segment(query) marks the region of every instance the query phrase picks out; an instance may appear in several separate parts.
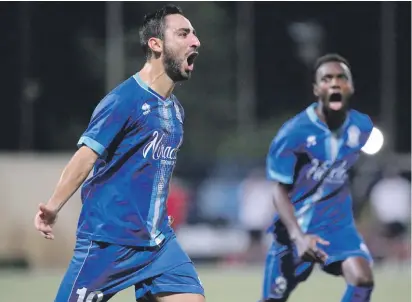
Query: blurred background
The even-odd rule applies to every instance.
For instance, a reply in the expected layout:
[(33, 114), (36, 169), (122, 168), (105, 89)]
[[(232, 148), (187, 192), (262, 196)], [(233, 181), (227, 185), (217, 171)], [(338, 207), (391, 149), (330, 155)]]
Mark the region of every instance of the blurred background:
[[(410, 301), (411, 107), (411, 2), (177, 2), (195, 27), (202, 44), (192, 79), (178, 86), (175, 92), (186, 110), (185, 141), (181, 150), (169, 198), (169, 212), (174, 218), (174, 227), (182, 244), (197, 265), (208, 296), (208, 301), (237, 302), (256, 301), (260, 294), (265, 253), (271, 237), (263, 232), (271, 221), (274, 211), (264, 171), (265, 159), (270, 142), (281, 125), (312, 102), (312, 66), (317, 57), (329, 52), (336, 52), (347, 58), (352, 66), (356, 91), (352, 107), (370, 115), (385, 137), (383, 148), (374, 155), (363, 154), (351, 174), (355, 213), (359, 227), (375, 260), (377, 288), (373, 301)], [(76, 149), (77, 140), (88, 124), (92, 111), (102, 97), (119, 83), (139, 70), (145, 61), (139, 46), (138, 28), (145, 14), (162, 6), (164, 2), (0, 2), (0, 79), (2, 86), (0, 136), (0, 301), (52, 301), (73, 250), (76, 225), (81, 204), (77, 193), (64, 208), (57, 223), (55, 242), (46, 241), (35, 231), (32, 223), (39, 203), (47, 201), (65, 164)], [(344, 289), (344, 282), (315, 271), (315, 276), (297, 290), (290, 301), (307, 301), (308, 294), (325, 302), (339, 301)], [(115, 296), (114, 301), (133, 301), (132, 291)]]

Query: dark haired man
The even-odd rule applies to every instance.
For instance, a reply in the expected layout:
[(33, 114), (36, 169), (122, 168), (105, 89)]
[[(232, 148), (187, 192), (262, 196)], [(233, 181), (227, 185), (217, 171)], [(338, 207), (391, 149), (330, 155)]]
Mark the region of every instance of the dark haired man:
[[(140, 31), (140, 42), (147, 59), (143, 69), (122, 83), (101, 100), (94, 111), (88, 127), (78, 142), (78, 150), (65, 168), (54, 192), (48, 202), (40, 205), (35, 220), (35, 227), (48, 239), (53, 239), (52, 227), (56, 221), (58, 212), (84, 181), (81, 194), (83, 205), (79, 220), (76, 245), (73, 257), (56, 297), (55, 302), (106, 302), (118, 292), (134, 285), (136, 301), (193, 302), (204, 302), (204, 291), (192, 262), (177, 241), (167, 216), (166, 203), (170, 181), (183, 140), (184, 111), (177, 99), (172, 93), (175, 83), (190, 78), (200, 43), (191, 24), (178, 7), (170, 5), (146, 16)], [(85, 181), (93, 167), (93, 176)]]

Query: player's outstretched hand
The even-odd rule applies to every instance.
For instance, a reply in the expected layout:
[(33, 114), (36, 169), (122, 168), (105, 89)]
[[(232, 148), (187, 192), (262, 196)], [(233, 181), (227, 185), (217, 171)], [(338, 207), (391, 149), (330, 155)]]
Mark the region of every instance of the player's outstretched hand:
[(298, 252), (299, 257), (303, 260), (306, 261), (324, 263), (328, 256), (323, 250), (318, 247), (318, 244), (323, 245), (329, 245), (329, 242), (315, 235), (306, 234), (301, 237), (296, 239), (295, 242)]
[(50, 239), (52, 240), (54, 239), (54, 235), (52, 231), (52, 228), (56, 221), (57, 217), (57, 210), (52, 209), (48, 206), (44, 204), (40, 204), (39, 206), (39, 210), (36, 215), (34, 220), (34, 224), (36, 228), (46, 239)]

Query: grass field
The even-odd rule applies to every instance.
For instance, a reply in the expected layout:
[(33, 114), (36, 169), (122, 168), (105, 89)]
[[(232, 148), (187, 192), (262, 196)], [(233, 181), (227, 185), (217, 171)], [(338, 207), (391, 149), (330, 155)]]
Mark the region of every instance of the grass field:
[[(242, 268), (212, 268), (204, 267), (199, 269), (199, 273), (205, 288), (208, 302), (256, 302), (259, 297), (261, 286), (261, 268), (246, 267)], [(45, 273), (5, 273), (0, 273), (0, 302), (52, 302), (63, 272)], [(410, 266), (406, 265), (397, 269), (394, 267), (375, 269), (376, 287), (372, 300), (374, 302), (411, 302), (410, 290), (411, 286), (410, 271)], [(290, 298), (290, 302), (339, 302), (345, 288), (344, 282), (339, 278), (333, 277), (320, 272), (314, 272), (311, 278), (306, 282), (300, 285)], [(134, 302), (134, 294), (131, 288), (116, 295), (111, 301), (118, 302)]]

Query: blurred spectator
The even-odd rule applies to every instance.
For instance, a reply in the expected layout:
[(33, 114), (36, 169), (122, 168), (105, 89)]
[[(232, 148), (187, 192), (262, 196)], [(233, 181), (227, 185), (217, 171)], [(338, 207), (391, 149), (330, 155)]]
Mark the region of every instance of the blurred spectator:
[(273, 218), (275, 210), (272, 201), (271, 188), (271, 183), (266, 180), (264, 169), (253, 169), (240, 186), (240, 199), (239, 220), (242, 226), (249, 234), (250, 244), (245, 256), (248, 262), (260, 261), (265, 253), (265, 246), (262, 239), (266, 229), (270, 224)]
[(171, 225), (174, 230), (176, 230), (182, 225), (186, 223), (187, 218), (189, 195), (189, 193), (187, 189), (184, 185), (182, 181), (175, 177), (171, 180), (167, 204), (167, 209), (169, 217), (171, 221)]
[(206, 222), (215, 226), (224, 227), (222, 226), (236, 225), (238, 216), (238, 192), (239, 180), (219, 177), (214, 176), (207, 179), (198, 187), (197, 205), (202, 222)]
[(383, 241), (388, 241), (381, 246), (386, 247), (385, 256), (389, 258), (401, 259), (408, 255), (410, 256), (408, 247), (409, 243), (405, 241), (411, 216), (411, 185), (409, 181), (399, 175), (399, 172), (389, 165), (384, 169), (382, 178), (375, 184), (370, 193), (370, 200), (372, 208), (381, 225)]

